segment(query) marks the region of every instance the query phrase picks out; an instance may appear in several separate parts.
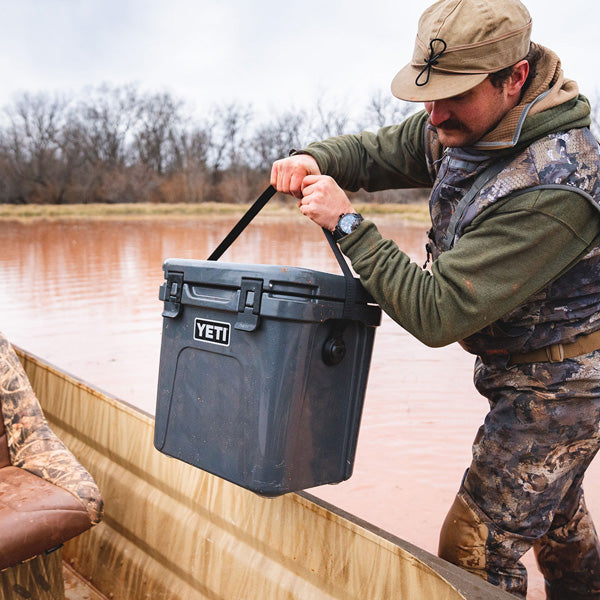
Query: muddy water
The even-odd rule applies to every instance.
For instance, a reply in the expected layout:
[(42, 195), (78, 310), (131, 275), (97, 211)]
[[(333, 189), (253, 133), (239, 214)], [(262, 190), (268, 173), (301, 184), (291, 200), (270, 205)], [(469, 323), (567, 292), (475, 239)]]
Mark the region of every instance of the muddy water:
[[(151, 414), (154, 410), (160, 341), (162, 304), (158, 301), (158, 289), (162, 281), (162, 261), (168, 257), (205, 259), (236, 221), (230, 218), (185, 220), (61, 221), (26, 223), (0, 222), (0, 328), (14, 343)], [(376, 337), (354, 471), (350, 481), (310, 491), (314, 494), (378, 526), (435, 553), (439, 528), (470, 459), (470, 444), (486, 412), (486, 401), (472, 388), (472, 358), (456, 345), (441, 349), (429, 349), (405, 333), (385, 316)], [(338, 267), (320, 229), (296, 217), (259, 216), (221, 260), (267, 264), (285, 264), (338, 273)], [(400, 220), (387, 217), (379, 224), (383, 234), (395, 238), (416, 262), (423, 263), (424, 226), (408, 226)], [(600, 472), (595, 464), (588, 474), (586, 490), (592, 513), (600, 513)], [(529, 599), (543, 599), (542, 584), (530, 552), (526, 557), (531, 579)]]

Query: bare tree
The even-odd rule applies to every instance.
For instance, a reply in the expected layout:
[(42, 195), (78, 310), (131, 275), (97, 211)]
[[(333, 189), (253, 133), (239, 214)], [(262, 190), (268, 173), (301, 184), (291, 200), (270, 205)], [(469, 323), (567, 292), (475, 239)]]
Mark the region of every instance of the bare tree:
[[(184, 103), (167, 93), (144, 94), (135, 86), (113, 87), (105, 85), (85, 89), (81, 96), (68, 102), (57, 96), (24, 94), (4, 110), (0, 124), (0, 202), (70, 202), (205, 201), (249, 201), (264, 186), (267, 173), (273, 161), (287, 155), (291, 149), (304, 147), (311, 141), (342, 134), (360, 131), (340, 101), (328, 102), (322, 97), (310, 109), (273, 111), (266, 121), (257, 124), (252, 108), (236, 102), (212, 107), (201, 122), (186, 114)], [(410, 113), (413, 107), (380, 93), (374, 95), (364, 113), (364, 125), (377, 127), (399, 121)], [(594, 111), (593, 117), (597, 130), (600, 125)]]
[(248, 126), (252, 119), (253, 113), (251, 107), (243, 107), (236, 102), (214, 109), (213, 121), (214, 125), (214, 142), (212, 146), (212, 166), (214, 173), (227, 168), (237, 168), (245, 164), (246, 148), (246, 139)]
[(319, 140), (352, 132), (351, 122), (347, 110), (340, 101), (326, 101), (325, 97), (320, 97), (316, 102), (313, 110), (308, 112), (308, 121), (310, 124), (310, 137), (314, 140)]
[(173, 169), (177, 171), (184, 171), (195, 169), (206, 170), (208, 167), (209, 159), (213, 143), (213, 125), (209, 124), (201, 125), (192, 123), (182, 127), (179, 131), (173, 132), (170, 139), (173, 154), (172, 163)]
[(417, 111), (420, 107), (416, 104), (402, 101), (394, 97), (388, 92), (385, 93), (380, 90), (373, 93), (370, 98), (360, 124), (360, 130), (376, 130), (387, 125), (391, 125), (400, 123), (410, 115)]
[(167, 93), (158, 93), (139, 100), (136, 126), (134, 134), (134, 144), (139, 162), (160, 176), (173, 172), (177, 161), (177, 155), (174, 148), (175, 142), (179, 136), (182, 121), (181, 110), (184, 103), (175, 100)]
[(259, 126), (250, 140), (248, 158), (250, 165), (254, 168), (261, 170), (268, 170), (273, 162), (278, 159), (287, 156), (291, 150), (301, 148), (308, 144), (310, 138), (307, 115), (305, 111), (293, 111), (289, 110), (274, 116), (274, 120)]
[(174, 201), (200, 202), (210, 196), (210, 176), (208, 163), (213, 141), (212, 124), (202, 125), (192, 124), (188, 127), (184, 127), (177, 136), (172, 138), (173, 154), (172, 172), (168, 185), (168, 190), (164, 194)]
[(64, 194), (70, 175), (63, 167), (61, 144), (61, 136), (66, 118), (67, 104), (63, 99), (42, 94), (35, 95), (25, 94), (17, 100), (15, 107), (6, 110), (8, 125), (2, 135), (4, 166), (9, 171), (5, 174), (23, 183), (22, 198), (37, 200), (44, 196), (50, 201), (59, 203), (64, 201)]
[(134, 86), (114, 87), (103, 85), (95, 89), (86, 90), (86, 99), (80, 102), (72, 113), (68, 123), (69, 134), (66, 141), (81, 149), (87, 161), (92, 165), (100, 163), (110, 169), (125, 166), (128, 156), (128, 148), (131, 132), (137, 121), (140, 99), (139, 93)]

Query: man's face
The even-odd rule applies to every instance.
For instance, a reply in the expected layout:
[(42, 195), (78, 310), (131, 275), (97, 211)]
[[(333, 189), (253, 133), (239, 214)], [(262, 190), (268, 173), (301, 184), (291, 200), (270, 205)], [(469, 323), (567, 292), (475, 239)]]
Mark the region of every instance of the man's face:
[(425, 108), (429, 115), (431, 123), (437, 128), (439, 140), (445, 147), (461, 147), (472, 146), (496, 126), (503, 117), (515, 104), (508, 95), (505, 88), (500, 89), (493, 86), (488, 78), (470, 90), (460, 95), (445, 99), (425, 103)]

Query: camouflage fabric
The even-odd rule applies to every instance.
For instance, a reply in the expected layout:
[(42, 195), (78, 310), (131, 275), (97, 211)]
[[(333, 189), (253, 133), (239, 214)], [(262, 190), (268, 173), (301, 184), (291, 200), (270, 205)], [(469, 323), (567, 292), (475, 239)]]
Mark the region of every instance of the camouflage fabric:
[[(457, 207), (477, 178), (490, 164), (490, 159), (485, 155), (459, 148), (447, 148), (442, 158), (434, 162), (432, 156), (428, 162), (438, 175), (430, 200), (430, 209), (433, 226), (430, 235), (429, 249), (434, 258), (451, 247), (447, 245), (446, 234), (450, 226), (456, 226), (455, 241), (476, 217), (496, 202), (512, 194), (550, 187), (562, 186), (569, 191), (576, 190), (600, 208), (600, 156), (597, 143), (588, 128), (584, 128), (549, 135), (535, 142), (512, 160), (488, 182), (484, 184), (463, 213)], [(504, 354), (528, 352), (555, 343), (570, 343), (580, 335), (594, 332), (600, 328), (597, 312), (600, 301), (600, 248), (595, 248), (576, 265), (530, 299), (525, 305), (518, 307), (494, 323), (461, 342), (469, 352), (483, 357)], [(429, 132), (430, 142), (427, 147), (435, 147), (434, 132)], [(458, 224), (452, 222), (460, 215)]]
[[(547, 583), (547, 597), (554, 600), (600, 599), (600, 544), (591, 518), (586, 509), (581, 485), (586, 469), (600, 447), (600, 351), (559, 363), (509, 364), (509, 354), (525, 352), (559, 342), (566, 343), (600, 328), (597, 316), (600, 299), (600, 248), (594, 248), (567, 272), (499, 320), (460, 343), (476, 356), (475, 387), (490, 402), (490, 410), (473, 443), (473, 460), (444, 525), (440, 545), (441, 555), (520, 598), (526, 598), (527, 572), (519, 558), (532, 547)], [(537, 141), (513, 159), (499, 164), (498, 172), (482, 183), (477, 178), (492, 165), (489, 156), (460, 148), (447, 148), (442, 156), (429, 156), (428, 167), (437, 176), (430, 200), (432, 224), (429, 248), (434, 259), (457, 242), (467, 227), (490, 206), (512, 194), (557, 186), (576, 191), (600, 206), (600, 157), (597, 144), (588, 129), (578, 129), (550, 135)], [(462, 202), (476, 181), (481, 186), (468, 203)], [(436, 148), (435, 131), (430, 130), (428, 148)]]
[(554, 133), (538, 140), (511, 161), (504, 169), (481, 189), (476, 200), (465, 214), (460, 227), (461, 232), (473, 220), (474, 216), (501, 198), (518, 191), (527, 191), (537, 187), (561, 185), (585, 193), (598, 207), (600, 202), (600, 183), (598, 176), (600, 165), (600, 158), (597, 141), (587, 127), (560, 133)]
[(91, 476), (50, 429), (17, 355), (4, 335), (0, 332), (0, 405), (6, 431), (11, 464), (24, 469), (66, 490), (78, 497), (86, 509), (93, 525), (101, 521), (103, 505), (101, 496), (97, 486)]
[(555, 515), (553, 526), (546, 535), (533, 545), (539, 567), (546, 580), (547, 597), (551, 600), (586, 598), (600, 598), (599, 580), (598, 539), (595, 528), (584, 501), (582, 489), (577, 486), (563, 500), (562, 506)]
[(428, 168), (434, 180), (432, 191), (429, 201), (429, 206), (432, 226), (428, 234), (431, 242), (427, 244), (428, 254), (435, 260), (442, 252), (448, 249), (444, 244), (444, 238), (457, 206), (470, 189), (478, 176), (486, 170), (492, 161), (489, 156), (475, 150), (460, 148), (446, 148), (441, 156), (430, 154), (440, 148), (437, 142), (437, 133), (434, 127), (428, 122), (425, 127), (427, 162)]
[(482, 577), (520, 597), (526, 597), (527, 573), (519, 560), (523, 553), (533, 546), (541, 570), (547, 580), (550, 599), (600, 598), (600, 547), (594, 526), (585, 506), (581, 485), (585, 471), (600, 447), (600, 350), (560, 363), (534, 363), (507, 367), (502, 361), (484, 364), (479, 358), (476, 363), (475, 381), (478, 391), (489, 399), (490, 410), (473, 443), (473, 460), (464, 480), (460, 494), (488, 528)]

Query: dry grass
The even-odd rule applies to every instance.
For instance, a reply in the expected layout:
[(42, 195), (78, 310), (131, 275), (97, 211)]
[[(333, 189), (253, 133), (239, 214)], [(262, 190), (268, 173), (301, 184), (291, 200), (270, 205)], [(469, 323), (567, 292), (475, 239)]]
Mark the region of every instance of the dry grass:
[(124, 204), (68, 204), (64, 205), (36, 204), (16, 205), (0, 204), (0, 219), (35, 219), (96, 218), (153, 217), (182, 217), (199, 216), (207, 214), (243, 214), (245, 206), (237, 204), (223, 204), (213, 203), (191, 204), (158, 204), (146, 203)]
[[(95, 219), (154, 218), (185, 218), (207, 216), (236, 216), (241, 217), (250, 205), (220, 203), (172, 204), (134, 203), (136, 204), (92, 204), (42, 205), (30, 204), (22, 205), (0, 204), (0, 219), (7, 220)], [(354, 208), (366, 216), (389, 215), (398, 216), (412, 222), (427, 222), (429, 218), (427, 204), (364, 204), (356, 203)], [(275, 201), (266, 206), (260, 214), (266, 216), (290, 216), (298, 213), (295, 201), (287, 202)]]

